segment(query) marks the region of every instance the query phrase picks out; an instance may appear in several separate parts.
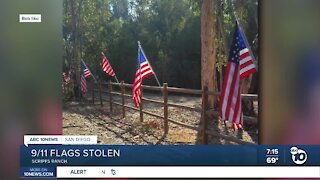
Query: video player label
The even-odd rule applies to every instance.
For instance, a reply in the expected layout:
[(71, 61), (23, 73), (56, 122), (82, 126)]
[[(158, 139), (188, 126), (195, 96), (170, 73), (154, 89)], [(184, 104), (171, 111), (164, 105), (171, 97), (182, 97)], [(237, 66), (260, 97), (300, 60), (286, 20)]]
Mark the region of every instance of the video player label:
[(30, 23), (37, 23), (41, 22), (41, 14), (20, 14), (19, 17), (19, 22)]

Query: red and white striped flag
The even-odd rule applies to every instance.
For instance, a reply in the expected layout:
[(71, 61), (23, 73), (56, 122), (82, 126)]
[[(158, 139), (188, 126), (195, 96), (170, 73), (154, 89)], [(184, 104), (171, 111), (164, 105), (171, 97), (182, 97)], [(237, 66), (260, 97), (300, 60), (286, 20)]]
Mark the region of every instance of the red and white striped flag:
[(242, 79), (246, 77), (255, 72), (256, 72), (256, 67), (253, 61), (253, 59), (250, 53), (248, 48), (245, 48), (240, 51), (240, 79)]
[(81, 75), (81, 91), (85, 94), (87, 91), (87, 84), (86, 79), (84, 75)]
[(86, 78), (92, 75), (89, 69), (84, 62), (85, 61), (81, 61), (81, 68), (83, 72), (84, 77)]
[(108, 74), (113, 77), (115, 76), (115, 74), (112, 68), (105, 55), (102, 53), (102, 70)]
[(141, 102), (141, 93), (140, 89), (142, 85), (142, 81), (149, 76), (153, 75), (154, 74), (149, 63), (148, 62), (146, 57), (141, 47), (142, 46), (139, 46), (138, 53), (138, 60), (137, 69), (135, 77), (134, 82), (132, 89), (132, 98), (136, 107), (140, 107), (139, 106)]
[(253, 61), (253, 55), (251, 55), (247, 46), (246, 45), (245, 40), (237, 23), (236, 28), (234, 34), (232, 44), (230, 49), (226, 72), (225, 73), (223, 85), (220, 98), (220, 114), (223, 120), (226, 120), (232, 123), (234, 129), (241, 128), (243, 123), (243, 118), (241, 102), (240, 89), (240, 80), (246, 77), (252, 73), (256, 72), (256, 67)]

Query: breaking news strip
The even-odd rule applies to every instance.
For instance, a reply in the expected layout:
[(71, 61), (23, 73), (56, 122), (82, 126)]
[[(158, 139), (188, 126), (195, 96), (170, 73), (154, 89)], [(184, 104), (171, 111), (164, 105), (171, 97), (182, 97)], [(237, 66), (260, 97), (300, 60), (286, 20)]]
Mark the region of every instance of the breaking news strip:
[[(25, 143), (20, 148), (20, 173), (21, 177), (29, 178), (40, 177), (65, 178), (91, 178), (114, 177), (148, 177), (152, 178), (171, 177), (282, 177), (319, 177), (320, 151), (320, 146), (284, 145), (227, 145), (223, 146), (217, 145), (141, 145), (98, 145), (96, 136), (25, 136)], [(253, 174), (249, 168), (257, 169)], [(221, 173), (231, 171), (232, 173)], [(164, 171), (168, 173), (159, 173)]]

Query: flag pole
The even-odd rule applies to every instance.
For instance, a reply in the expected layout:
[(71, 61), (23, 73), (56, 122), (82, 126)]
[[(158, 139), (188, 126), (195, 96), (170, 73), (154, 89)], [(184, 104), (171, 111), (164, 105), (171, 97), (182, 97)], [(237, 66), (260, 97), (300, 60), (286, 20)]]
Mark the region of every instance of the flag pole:
[(153, 72), (153, 74), (160, 88), (161, 87), (162, 87), (158, 79), (156, 74), (153, 69), (149, 61), (148, 60), (147, 56), (145, 54), (141, 45), (140, 41), (136, 42), (138, 43), (139, 48), (141, 48), (143, 54), (146, 59), (146, 60), (150, 65), (150, 67)]
[(91, 75), (97, 84), (97, 80), (96, 79), (91, 72), (85, 62), (81, 59), (82, 63), (87, 67), (90, 72)]
[[(140, 94), (139, 92), (140, 99), (140, 103), (137, 105), (140, 106), (141, 105), (143, 93), (143, 89), (141, 92), (142, 84), (142, 76), (141, 69), (141, 65), (139, 57), (139, 53), (140, 41), (138, 41), (138, 51), (137, 56), (138, 54), (137, 59), (139, 65), (139, 69), (140, 73), (139, 74), (139, 78), (141, 79)], [(151, 65), (150, 66), (151, 68)], [(133, 86), (132, 87), (133, 89)]]
[[(116, 75), (116, 73), (114, 77), (117, 83), (119, 83), (119, 81)], [(106, 57), (104, 53), (102, 51), (101, 54), (105, 57)], [(111, 65), (109, 66), (112, 68)], [(110, 63), (110, 62), (109, 61), (109, 63)], [(112, 70), (113, 70), (114, 69), (112, 69)]]
[(119, 83), (117, 76), (115, 75), (114, 77), (117, 83)]

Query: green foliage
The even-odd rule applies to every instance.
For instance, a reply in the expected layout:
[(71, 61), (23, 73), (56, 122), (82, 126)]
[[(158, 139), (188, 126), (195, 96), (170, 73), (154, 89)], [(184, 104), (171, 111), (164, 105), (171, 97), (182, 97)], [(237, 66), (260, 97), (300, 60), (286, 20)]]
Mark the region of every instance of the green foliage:
[[(191, 88), (200, 88), (201, 52), (200, 32), (201, 25), (200, 21), (201, 1), (195, 0), (95, 0), (91, 1), (81, 0), (74, 0), (77, 9), (78, 29), (79, 39), (77, 45), (80, 49), (81, 57), (87, 64), (96, 77), (103, 80), (111, 79), (101, 69), (101, 50), (105, 53), (109, 61), (116, 73), (119, 79), (129, 83), (133, 83), (137, 60), (137, 41), (140, 41), (149, 60), (161, 83), (166, 81), (171, 86)], [(225, 64), (228, 52), (223, 51), (224, 46), (229, 47), (234, 26), (234, 19), (231, 0), (216, 0), (216, 11), (221, 11), (221, 16), (217, 17), (223, 20), (223, 29), (225, 37), (218, 35), (218, 28), (216, 28), (217, 67), (219, 71)], [(257, 32), (257, 24), (254, 23), (257, 18), (257, 7), (255, 4), (257, 0), (252, 1), (248, 0), (241, 0), (242, 4), (237, 2), (234, 5), (248, 37), (249, 42), (253, 40)], [(69, 52), (73, 45), (73, 39), (70, 6), (71, 1), (64, 0), (64, 17), (63, 34), (65, 50), (65, 66), (67, 66), (70, 58)], [(151, 85), (156, 85), (154, 78), (147, 78), (144, 83)]]

